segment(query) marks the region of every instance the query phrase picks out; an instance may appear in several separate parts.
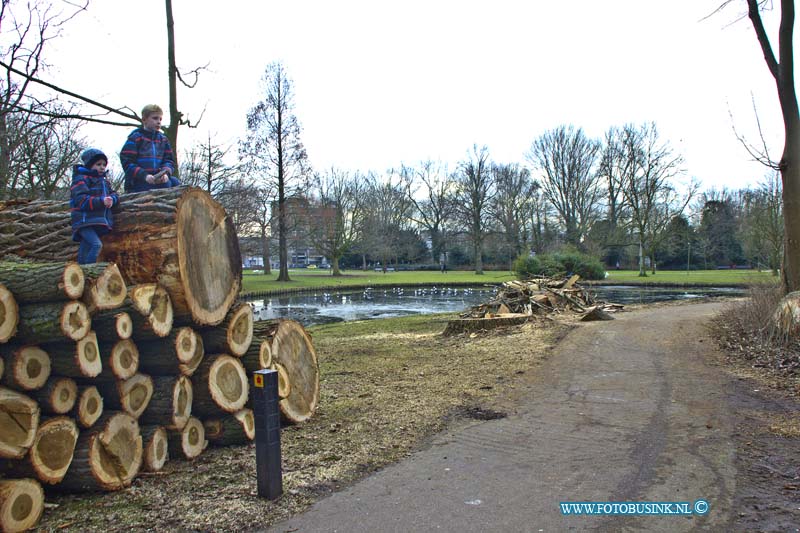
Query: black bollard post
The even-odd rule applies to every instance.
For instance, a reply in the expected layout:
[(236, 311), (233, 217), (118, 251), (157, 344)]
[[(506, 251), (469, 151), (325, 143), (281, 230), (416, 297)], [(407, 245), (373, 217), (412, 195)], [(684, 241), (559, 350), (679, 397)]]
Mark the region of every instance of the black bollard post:
[(274, 370), (265, 369), (255, 371), (252, 391), (254, 412), (256, 455), (257, 481), (258, 496), (273, 500), (277, 498), (282, 494), (282, 480), (280, 438), (280, 416), (278, 402), (278, 373)]

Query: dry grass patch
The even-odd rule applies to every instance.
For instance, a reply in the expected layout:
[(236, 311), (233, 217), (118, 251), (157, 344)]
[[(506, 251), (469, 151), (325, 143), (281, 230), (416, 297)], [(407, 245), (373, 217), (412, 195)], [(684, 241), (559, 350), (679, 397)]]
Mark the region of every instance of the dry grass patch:
[(47, 495), (49, 506), (41, 523), (44, 529), (66, 531), (135, 531), (196, 530), (239, 531), (270, 525), (305, 509), (319, 497), (347, 485), (376, 470), (405, 457), (452, 420), (459, 417), (486, 418), (503, 415), (491, 409), (493, 399), (513, 389), (515, 379), (533, 369), (562, 334), (564, 327), (545, 320), (520, 327), (469, 336), (441, 337), (449, 315), (422, 316), (322, 326), (310, 329), (320, 361), (321, 395), (318, 413), (306, 424), (284, 428), (281, 434), (285, 495), (272, 503), (257, 497), (253, 445), (210, 449), (193, 462), (177, 460), (168, 462), (163, 474), (140, 476), (131, 488), (117, 493), (67, 496)]

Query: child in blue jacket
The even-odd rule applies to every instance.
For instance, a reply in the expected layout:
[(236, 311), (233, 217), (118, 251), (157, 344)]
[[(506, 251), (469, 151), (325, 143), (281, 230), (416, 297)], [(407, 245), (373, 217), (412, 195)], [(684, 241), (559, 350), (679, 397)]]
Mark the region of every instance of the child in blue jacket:
[(90, 264), (95, 263), (102, 247), (101, 236), (111, 231), (113, 224), (111, 208), (119, 204), (119, 196), (111, 187), (106, 170), (108, 162), (107, 156), (101, 150), (90, 148), (81, 153), (82, 165), (76, 165), (73, 170), (70, 205), (71, 211), (72, 239), (80, 243), (77, 260), (79, 264)]
[(142, 126), (133, 131), (128, 137), (120, 153), (120, 158), (125, 174), (125, 192), (137, 192), (172, 187), (180, 185), (180, 181), (172, 175), (174, 171), (174, 155), (168, 139), (160, 130), (163, 112), (159, 105), (149, 104), (142, 109)]

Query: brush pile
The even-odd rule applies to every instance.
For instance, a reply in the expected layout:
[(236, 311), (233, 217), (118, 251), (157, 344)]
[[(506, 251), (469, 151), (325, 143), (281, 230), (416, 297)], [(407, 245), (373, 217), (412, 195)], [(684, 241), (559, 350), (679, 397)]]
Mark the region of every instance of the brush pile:
[(570, 313), (580, 315), (582, 320), (610, 320), (614, 318), (608, 313), (621, 310), (624, 306), (596, 301), (590, 291), (578, 284), (579, 276), (575, 275), (568, 278), (539, 278), (504, 282), (494, 297), (488, 302), (472, 307), (457, 319), (449, 322), (444, 333), (448, 335), (468, 331), (491, 329), (496, 327), (517, 325), (528, 321), (531, 317)]

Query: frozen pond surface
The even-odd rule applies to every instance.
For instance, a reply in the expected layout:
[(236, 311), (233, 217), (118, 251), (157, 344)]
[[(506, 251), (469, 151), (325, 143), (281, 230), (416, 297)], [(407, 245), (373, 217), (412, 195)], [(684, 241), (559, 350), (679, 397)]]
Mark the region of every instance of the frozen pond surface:
[[(497, 292), (493, 287), (381, 287), (362, 290), (345, 290), (329, 292), (320, 291), (281, 296), (272, 296), (248, 300), (253, 304), (257, 321), (275, 318), (291, 318), (307, 326), (332, 322), (387, 318), (410, 315), (465, 311), (470, 307), (487, 301)], [(674, 288), (627, 286), (597, 286), (590, 289), (598, 300), (623, 304), (644, 303), (716, 296), (738, 296), (744, 293), (744, 289), (718, 288)]]

